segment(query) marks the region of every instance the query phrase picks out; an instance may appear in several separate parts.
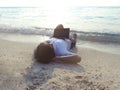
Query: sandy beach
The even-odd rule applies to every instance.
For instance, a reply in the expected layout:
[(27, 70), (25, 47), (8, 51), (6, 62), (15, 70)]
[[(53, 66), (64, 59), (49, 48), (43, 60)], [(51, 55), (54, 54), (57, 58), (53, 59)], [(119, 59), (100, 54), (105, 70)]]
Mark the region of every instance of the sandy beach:
[(104, 52), (99, 51), (88, 48), (80, 47), (82, 46), (77, 46), (78, 54), (81, 56), (82, 60), (80, 63), (76, 64), (66, 64), (53, 62), (49, 64), (41, 64), (36, 62), (32, 60), (33, 51), (36, 46), (39, 43), (34, 43), (9, 41), (0, 39), (0, 90), (120, 90), (120, 56), (119, 54), (115, 54)]

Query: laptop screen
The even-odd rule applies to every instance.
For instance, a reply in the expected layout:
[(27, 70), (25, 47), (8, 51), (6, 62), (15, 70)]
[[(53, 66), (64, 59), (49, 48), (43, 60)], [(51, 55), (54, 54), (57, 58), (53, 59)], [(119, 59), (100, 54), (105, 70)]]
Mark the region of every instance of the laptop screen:
[(70, 30), (69, 28), (65, 28), (64, 30), (59, 29), (55, 29), (54, 32), (53, 38), (54, 37), (59, 38), (69, 38), (69, 34)]

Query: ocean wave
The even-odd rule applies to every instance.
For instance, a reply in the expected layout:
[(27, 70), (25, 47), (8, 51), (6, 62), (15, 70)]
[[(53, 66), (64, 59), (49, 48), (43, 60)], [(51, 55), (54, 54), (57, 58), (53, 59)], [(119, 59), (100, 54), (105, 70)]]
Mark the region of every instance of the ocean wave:
[[(70, 36), (74, 33), (76, 33), (78, 36), (78, 40), (90, 41), (97, 42), (109, 42), (116, 43), (120, 43), (120, 34), (118, 33), (108, 33), (94, 32), (86, 32), (74, 30), (71, 30)], [(0, 33), (14, 33), (27, 34), (25, 35), (29, 34), (36, 35), (41, 35), (52, 36), (54, 29), (50, 28), (33, 27), (17, 27), (4, 25), (0, 25)]]
[(49, 29), (45, 28), (33, 27), (19, 27), (4, 25), (0, 25), (0, 32), (3, 33), (15, 33), (26, 34), (30, 34), (41, 35), (45, 35), (49, 36), (52, 35), (53, 31)]
[(76, 31), (72, 31), (73, 33), (77, 33), (78, 35), (78, 39), (80, 40), (89, 41), (100, 42), (104, 42), (108, 43), (109, 42), (116, 43), (120, 43), (120, 34), (118, 33), (119, 34), (115, 33), (108, 33), (94, 32), (90, 32)]

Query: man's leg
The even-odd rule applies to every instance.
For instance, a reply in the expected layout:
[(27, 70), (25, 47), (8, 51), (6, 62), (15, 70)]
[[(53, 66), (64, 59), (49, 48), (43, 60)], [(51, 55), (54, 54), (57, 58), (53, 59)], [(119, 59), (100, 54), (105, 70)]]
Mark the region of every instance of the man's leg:
[(71, 49), (75, 47), (76, 47), (77, 34), (73, 34), (72, 38), (70, 38), (71, 42)]

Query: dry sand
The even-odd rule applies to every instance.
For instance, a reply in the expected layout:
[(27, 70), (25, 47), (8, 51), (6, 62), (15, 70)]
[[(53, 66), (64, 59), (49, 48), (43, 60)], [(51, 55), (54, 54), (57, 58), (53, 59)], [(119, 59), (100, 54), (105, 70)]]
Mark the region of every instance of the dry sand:
[(82, 57), (82, 61), (78, 64), (69, 64), (57, 63), (53, 62), (49, 64), (40, 64), (33, 61), (32, 58), (33, 51), (37, 44), (38, 43), (29, 43), (15, 42), (4, 40), (0, 40), (0, 90), (120, 90), (120, 55), (103, 52), (98, 51), (87, 48), (84, 48), (80, 46), (77, 46), (78, 50), (78, 54)]

